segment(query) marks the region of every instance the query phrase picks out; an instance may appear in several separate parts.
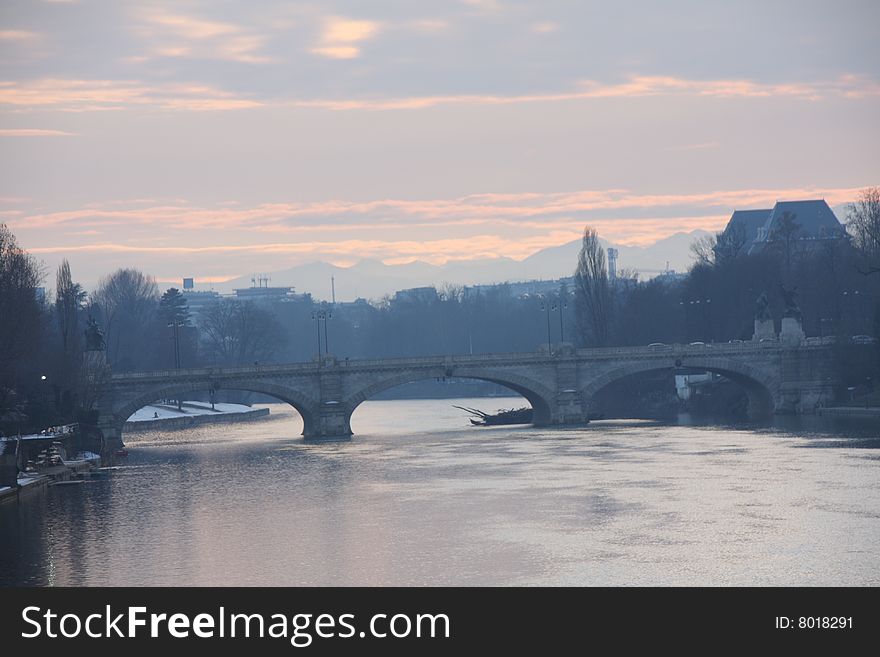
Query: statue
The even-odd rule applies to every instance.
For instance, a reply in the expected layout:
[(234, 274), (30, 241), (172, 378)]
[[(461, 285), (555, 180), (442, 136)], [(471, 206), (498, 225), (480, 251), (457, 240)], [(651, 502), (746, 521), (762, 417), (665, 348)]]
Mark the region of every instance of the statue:
[(783, 315), (784, 318), (793, 318), (800, 322), (802, 321), (802, 314), (795, 300), (797, 287), (787, 288), (781, 283), (780, 287), (785, 307)]
[(93, 316), (89, 314), (87, 325), (84, 334), (86, 344), (85, 351), (104, 351), (106, 347), (104, 335)]
[(762, 291), (758, 298), (756, 300), (756, 304), (755, 319), (764, 321), (772, 319), (769, 309), (769, 302), (767, 296), (766, 291)]

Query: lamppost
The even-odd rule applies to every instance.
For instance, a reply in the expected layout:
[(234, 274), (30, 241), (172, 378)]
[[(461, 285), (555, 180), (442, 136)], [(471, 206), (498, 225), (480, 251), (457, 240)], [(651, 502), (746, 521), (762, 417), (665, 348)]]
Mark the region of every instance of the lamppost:
[(325, 354), (329, 356), (328, 325), (327, 320), (332, 318), (332, 312), (329, 311), (323, 312), (322, 310), (321, 315), (323, 315), (324, 327), (324, 338)]
[[(180, 345), (179, 328), (186, 325), (185, 323), (175, 318), (167, 326), (172, 329), (172, 338), (174, 342), (174, 354), (175, 370), (179, 370), (181, 367), (180, 350)], [(182, 400), (178, 397), (177, 402), (178, 410), (182, 412)]]
[(41, 412), (47, 416), (48, 416), (48, 408), (47, 390), (48, 382), (47, 384), (48, 376), (44, 374), (40, 376), (41, 386), (40, 384), (40, 390), (41, 404), (42, 408)]
[[(862, 317), (867, 315), (861, 312), (861, 306), (860, 302), (862, 298), (859, 290), (845, 290), (840, 294), (844, 297), (843, 312), (846, 313), (851, 317), (855, 317), (856, 321), (849, 323), (850, 335), (854, 333), (861, 333), (863, 329)], [(847, 313), (847, 306), (849, 306), (849, 313)], [(848, 298), (852, 302), (847, 302)]]
[(317, 339), (318, 361), (320, 364), (321, 360), (321, 335), (319, 314), (316, 312), (312, 312), (311, 316), (313, 321), (316, 321), (316, 327), (317, 331), (316, 333)]
[(564, 343), (564, 311), (567, 307), (567, 303), (561, 297), (558, 304), (558, 308), (560, 313), (559, 317), (560, 321), (560, 343)]
[(318, 360), (321, 361), (321, 321), (324, 321), (324, 353), (329, 356), (329, 347), (327, 323), (328, 319), (332, 318), (332, 312), (327, 310), (319, 310), (312, 313), (312, 319), (316, 321), (318, 352)]
[(551, 328), (550, 311), (556, 309), (556, 304), (552, 302), (549, 298), (543, 297), (541, 303), (541, 310), (546, 312), (547, 328), (547, 333), (548, 355), (552, 355)]

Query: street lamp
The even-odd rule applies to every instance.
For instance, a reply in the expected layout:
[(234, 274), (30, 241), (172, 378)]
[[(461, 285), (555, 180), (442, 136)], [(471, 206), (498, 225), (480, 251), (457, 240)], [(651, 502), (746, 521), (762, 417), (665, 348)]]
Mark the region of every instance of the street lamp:
[[(167, 326), (172, 329), (172, 338), (174, 342), (174, 353), (175, 369), (177, 370), (181, 369), (180, 349), (180, 343), (179, 328), (186, 325), (185, 323), (175, 318)], [(178, 410), (182, 412), (182, 400), (178, 397), (177, 402)]]
[(321, 321), (324, 321), (324, 353), (329, 356), (329, 347), (327, 321), (328, 319), (332, 318), (332, 311), (320, 310), (318, 311), (312, 312), (312, 319), (317, 322), (317, 327), (318, 360), (321, 361)]
[(560, 343), (564, 343), (564, 311), (567, 307), (567, 303), (561, 297), (559, 302), (558, 307), (560, 314), (559, 318), (560, 320)]
[(547, 325), (547, 333), (548, 355), (552, 355), (551, 330), (550, 311), (556, 309), (556, 304), (551, 302), (550, 299), (542, 298), (541, 307), (541, 311), (546, 311)]

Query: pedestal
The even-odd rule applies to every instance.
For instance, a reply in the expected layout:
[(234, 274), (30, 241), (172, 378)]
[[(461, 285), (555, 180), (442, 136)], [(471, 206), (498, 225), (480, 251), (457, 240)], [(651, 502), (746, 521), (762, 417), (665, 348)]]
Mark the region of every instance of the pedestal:
[(775, 340), (776, 336), (774, 327), (774, 323), (772, 319), (754, 319), (754, 330), (753, 341), (761, 341), (762, 339)]
[(789, 344), (798, 345), (804, 340), (805, 336), (800, 320), (793, 317), (783, 317), (780, 334), (780, 341)]

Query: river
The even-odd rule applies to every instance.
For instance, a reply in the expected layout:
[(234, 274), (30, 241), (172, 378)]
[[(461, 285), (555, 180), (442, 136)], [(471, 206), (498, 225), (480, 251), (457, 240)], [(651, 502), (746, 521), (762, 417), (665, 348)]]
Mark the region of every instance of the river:
[(354, 440), (346, 443), (304, 444), (299, 416), (287, 406), (272, 404), (270, 420), (169, 431), (151, 431), (125, 436), (130, 455), (108, 477), (78, 486), (55, 487), (0, 507), (0, 585), (183, 585), (879, 585), (880, 577), (880, 428), (876, 423), (810, 418), (781, 418), (764, 427), (725, 427), (631, 421), (601, 421), (582, 428), (561, 430), (524, 427), (470, 428), (466, 416), (451, 404), (493, 409), (520, 405), (516, 399), (366, 401), (353, 416)]

